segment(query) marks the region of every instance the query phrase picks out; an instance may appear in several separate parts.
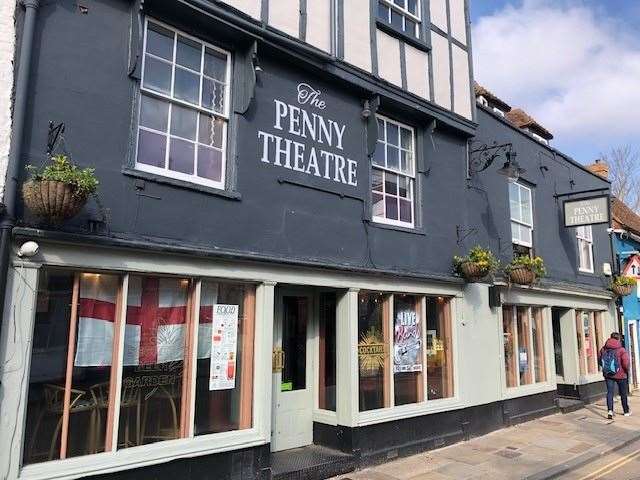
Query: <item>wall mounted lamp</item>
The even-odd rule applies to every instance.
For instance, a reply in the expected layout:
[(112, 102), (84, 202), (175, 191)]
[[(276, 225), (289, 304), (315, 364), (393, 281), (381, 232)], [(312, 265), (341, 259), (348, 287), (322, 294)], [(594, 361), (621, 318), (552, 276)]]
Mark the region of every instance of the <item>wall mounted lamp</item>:
[(496, 172), (501, 175), (506, 176), (509, 183), (514, 183), (527, 171), (521, 167), (515, 158), (517, 156), (516, 152), (508, 151), (505, 153), (506, 161), (503, 166)]
[(494, 163), (496, 159), (503, 156), (506, 160), (501, 168), (496, 173), (507, 177), (510, 183), (516, 182), (526, 171), (519, 164), (516, 159), (517, 154), (513, 151), (513, 147), (512, 143), (498, 144), (494, 142), (490, 145), (479, 143), (472, 143), (469, 145), (468, 160), (468, 177), (486, 170)]

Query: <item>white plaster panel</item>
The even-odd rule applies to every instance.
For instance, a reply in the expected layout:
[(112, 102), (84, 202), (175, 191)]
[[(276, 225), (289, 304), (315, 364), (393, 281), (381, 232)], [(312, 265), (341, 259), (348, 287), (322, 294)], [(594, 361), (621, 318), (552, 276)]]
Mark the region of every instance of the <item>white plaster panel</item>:
[(450, 61), (449, 60), (449, 42), (446, 38), (432, 31), (433, 80), (434, 82), (434, 99), (436, 103), (445, 108), (451, 109)]
[(256, 19), (260, 19), (261, 15), (261, 0), (223, 0), (224, 2), (237, 9)]
[[(431, 22), (439, 28), (446, 32), (448, 31), (447, 21), (446, 0), (430, 0), (430, 12)], [(463, 1), (461, 0), (452, 0), (455, 1)]]
[(397, 39), (377, 29), (378, 73), (380, 77), (398, 86), (402, 86), (402, 80), (400, 62), (400, 41)]
[(449, 0), (450, 4), (450, 11), (451, 33), (454, 38), (466, 45), (467, 41), (466, 29), (465, 0)]
[(300, 8), (300, 4), (299, 0), (263, 0), (265, 1), (269, 1), (269, 16), (268, 21), (269, 25), (291, 36), (298, 38), (299, 36)]
[(429, 80), (428, 53), (408, 45), (405, 45), (406, 59), (407, 89), (411, 92), (423, 98), (428, 99), (430, 95), (429, 88)]
[(307, 14), (306, 37), (306, 41), (310, 44), (327, 52), (331, 52), (331, 0), (313, 0), (307, 3)]
[(14, 18), (16, 2), (12, 1), (0, 2), (0, 198), (3, 198), (6, 172), (10, 147), (12, 119), (11, 114), (13, 79), (14, 70), (15, 32)]
[(469, 69), (468, 56), (466, 51), (453, 44), (452, 58), (453, 64), (454, 107), (455, 112), (469, 119), (472, 117), (472, 112), (470, 86), (470, 73)]
[(347, 27), (343, 31), (344, 39), (344, 60), (349, 63), (366, 71), (371, 72), (372, 67), (371, 60), (370, 5), (368, 0), (349, 0), (344, 2), (344, 16)]

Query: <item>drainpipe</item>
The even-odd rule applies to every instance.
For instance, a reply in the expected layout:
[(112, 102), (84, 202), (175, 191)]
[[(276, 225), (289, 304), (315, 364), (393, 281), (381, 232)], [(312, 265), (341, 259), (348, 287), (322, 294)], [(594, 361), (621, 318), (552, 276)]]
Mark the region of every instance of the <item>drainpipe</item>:
[(3, 319), (5, 293), (7, 282), (7, 275), (10, 261), (10, 253), (12, 230), (16, 223), (15, 212), (19, 168), (22, 155), (23, 137), (31, 62), (33, 42), (37, 13), (40, 4), (39, 0), (21, 0), (21, 4), (25, 10), (22, 35), (19, 48), (19, 60), (16, 77), (13, 121), (10, 152), (9, 154), (3, 200), (5, 209), (3, 217), (0, 223), (0, 319)]

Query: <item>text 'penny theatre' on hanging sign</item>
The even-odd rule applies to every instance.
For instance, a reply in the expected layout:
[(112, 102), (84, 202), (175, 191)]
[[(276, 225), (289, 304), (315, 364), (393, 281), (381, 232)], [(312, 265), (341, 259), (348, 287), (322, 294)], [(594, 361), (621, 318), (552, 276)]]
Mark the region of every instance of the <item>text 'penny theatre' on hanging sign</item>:
[(591, 198), (578, 200), (568, 200), (564, 202), (564, 215), (565, 227), (574, 227), (607, 223), (609, 222), (609, 196), (599, 196)]
[(304, 82), (297, 85), (297, 105), (293, 105), (281, 100), (273, 99), (274, 113), (273, 133), (258, 130), (258, 139), (262, 149), (261, 162), (303, 173), (342, 184), (357, 186), (357, 162), (345, 156), (343, 143), (346, 126), (322, 114), (328, 104), (321, 98), (321, 91), (315, 89)]

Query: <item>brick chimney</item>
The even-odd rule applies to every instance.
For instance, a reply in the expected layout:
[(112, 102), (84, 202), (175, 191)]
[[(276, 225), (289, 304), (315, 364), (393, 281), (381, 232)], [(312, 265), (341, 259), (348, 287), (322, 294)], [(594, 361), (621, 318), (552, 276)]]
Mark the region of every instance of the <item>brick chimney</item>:
[(609, 165), (600, 159), (596, 159), (594, 164), (587, 165), (587, 169), (596, 174), (608, 180), (609, 170)]

